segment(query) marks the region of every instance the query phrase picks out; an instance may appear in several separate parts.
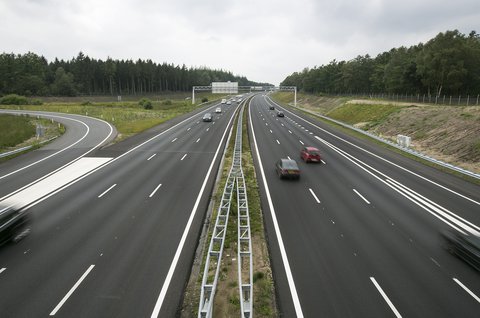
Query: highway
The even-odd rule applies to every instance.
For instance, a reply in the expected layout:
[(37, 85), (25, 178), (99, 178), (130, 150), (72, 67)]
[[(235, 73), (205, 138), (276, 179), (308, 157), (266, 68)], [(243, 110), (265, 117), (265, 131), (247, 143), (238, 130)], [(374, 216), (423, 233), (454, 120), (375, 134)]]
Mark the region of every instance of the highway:
[[(222, 105), (222, 113), (214, 114), (215, 104), (167, 122), (117, 144), (107, 145), (116, 133), (106, 123), (80, 116), (66, 115), (56, 119), (69, 127), (65, 135), (43, 148), (0, 164), (0, 193), (4, 202), (20, 202), (32, 215), (32, 233), (19, 243), (0, 246), (0, 317), (173, 317), (178, 314), (219, 165), (238, 104)], [(406, 158), (369, 142), (348, 136), (298, 112), (284, 109), (259, 93), (249, 105), (249, 136), (260, 188), (265, 224), (281, 317), (477, 317), (480, 307), (480, 281), (478, 272), (443, 250), (440, 232), (453, 228), (468, 232), (480, 232), (480, 187)], [(275, 161), (286, 156), (299, 162), (302, 175), (299, 181), (280, 180), (274, 170)], [(320, 148), (325, 164), (304, 164), (299, 157), (300, 148), (307, 145)], [(206, 111), (213, 113), (214, 122), (204, 122), (200, 119)], [(275, 116), (278, 109), (284, 110), (285, 118)]]
[[(472, 233), (480, 232), (480, 187), (421, 164), (369, 142), (349, 136), (318, 121), (280, 107), (263, 95), (257, 95), (250, 104), (250, 139), (261, 192), (263, 210), (281, 317), (478, 317), (480, 310), (480, 275), (461, 260), (449, 254), (442, 246), (441, 232), (453, 228)], [(296, 160), (301, 170), (300, 181), (280, 180), (273, 167), (278, 159), (288, 157)], [(325, 164), (305, 164), (299, 157), (302, 146), (313, 146), (319, 148)], [(275, 112), (280, 109), (286, 114), (284, 118), (277, 117)], [(275, 110), (270, 110), (269, 105), (274, 105)]]
[[(183, 290), (189, 274), (219, 165), (238, 104), (222, 105), (223, 113), (215, 114), (215, 105), (175, 119), (120, 143), (92, 151), (63, 169), (11, 196), (6, 200), (20, 200), (24, 204), (35, 195), (39, 198), (28, 206), (32, 219), (32, 232), (24, 241), (0, 247), (0, 317), (172, 317), (176, 315), (183, 296)], [(202, 115), (208, 111), (214, 113), (213, 122), (202, 122)], [(7, 180), (0, 180), (1, 193), (10, 191)], [(61, 167), (65, 158), (51, 164)]]

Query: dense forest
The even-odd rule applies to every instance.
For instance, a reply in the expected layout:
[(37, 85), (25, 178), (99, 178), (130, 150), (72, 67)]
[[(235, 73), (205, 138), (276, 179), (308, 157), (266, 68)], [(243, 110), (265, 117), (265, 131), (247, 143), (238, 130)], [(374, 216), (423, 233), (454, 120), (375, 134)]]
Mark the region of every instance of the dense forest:
[(76, 57), (66, 61), (56, 59), (50, 63), (42, 56), (30, 52), (22, 55), (4, 53), (0, 55), (0, 95), (15, 94), (30, 96), (42, 96), (111, 95), (133, 95), (156, 94), (163, 92), (191, 91), (193, 85), (209, 85), (213, 82), (222, 82), (227, 81), (238, 82), (239, 86), (261, 86), (266, 84), (249, 81), (246, 77), (235, 76), (230, 72), (219, 70), (213, 70), (205, 67), (199, 68), (189, 68), (166, 63), (158, 64), (150, 60), (114, 60), (109, 58), (105, 61), (88, 57), (81, 52)]
[(333, 60), (329, 64), (293, 73), (284, 80), (281, 85), (286, 86), (296, 86), (299, 90), (312, 93), (343, 94), (387, 93), (418, 94), (426, 94), (436, 96), (447, 94), (476, 95), (480, 93), (480, 36), (474, 30), (467, 36), (455, 30), (441, 33), (424, 44), (420, 44), (409, 47), (394, 48), (387, 52), (380, 53), (373, 59), (368, 54), (349, 61), (339, 61)]

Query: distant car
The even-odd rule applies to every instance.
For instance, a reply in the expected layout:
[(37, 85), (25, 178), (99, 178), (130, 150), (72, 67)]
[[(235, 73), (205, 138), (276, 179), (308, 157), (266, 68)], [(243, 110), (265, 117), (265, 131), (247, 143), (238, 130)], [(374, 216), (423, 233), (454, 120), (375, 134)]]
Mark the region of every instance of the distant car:
[(239, 103), (243, 100), (240, 98), (239, 98), (237, 99), (237, 103)]
[(281, 180), (283, 178), (299, 179), (300, 177), (300, 170), (295, 160), (289, 159), (281, 159), (277, 161), (276, 166), (276, 171)]
[(321, 162), (322, 159), (320, 153), (319, 149), (318, 149), (314, 147), (304, 147), (300, 152), (301, 159), (308, 163), (309, 162)]
[(269, 106), (270, 111), (271, 110), (274, 110), (276, 108), (273, 106)]
[(224, 104), (228, 101), (226, 99), (222, 99), (221, 102), (223, 104)]
[(206, 122), (211, 122), (212, 120), (212, 114), (210, 113), (205, 113), (203, 117), (203, 121)]
[(221, 113), (222, 111), (223, 110), (219, 107), (218, 106), (215, 110), (216, 113)]
[(460, 232), (451, 230), (453, 231), (443, 232), (442, 235), (446, 241), (446, 248), (453, 254), (464, 260), (477, 270), (480, 271), (480, 237), (473, 234), (464, 234)]
[(284, 117), (284, 113), (280, 111), (278, 111), (277, 114), (278, 117)]
[(231, 105), (231, 101), (227, 101), (226, 105), (227, 103), (227, 105)]
[(0, 206), (0, 245), (10, 242), (17, 242), (29, 234), (30, 230), (29, 224), (30, 222), (29, 217), (26, 212), (17, 209), (13, 207)]

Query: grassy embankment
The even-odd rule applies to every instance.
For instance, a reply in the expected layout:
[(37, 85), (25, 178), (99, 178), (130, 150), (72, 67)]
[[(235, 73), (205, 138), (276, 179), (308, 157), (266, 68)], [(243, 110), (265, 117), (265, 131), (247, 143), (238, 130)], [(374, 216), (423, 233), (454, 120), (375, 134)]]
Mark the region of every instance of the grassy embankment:
[[(0, 153), (2, 153), (29, 146), (34, 146), (29, 149), (35, 149), (40, 147), (40, 143), (60, 135), (64, 133), (64, 127), (49, 120), (28, 116), (2, 115), (0, 117)], [(37, 138), (36, 133), (36, 129), (37, 125), (43, 127), (43, 136)], [(0, 158), (0, 162), (7, 160), (20, 154), (16, 154), (4, 158)]]
[[(202, 98), (206, 97), (210, 100), (214, 100), (223, 97), (219, 95), (204, 94), (197, 96), (195, 105), (192, 105), (191, 100), (185, 100), (181, 94), (181, 99), (158, 99), (152, 100), (153, 109), (147, 110), (139, 106), (137, 101), (103, 102), (94, 102), (94, 98), (80, 102), (78, 97), (75, 102), (56, 101), (39, 105), (1, 105), (0, 108), (40, 111), (45, 111), (67, 113), (85, 115), (105, 120), (115, 126), (119, 134), (116, 141), (122, 140), (128, 137), (146, 130), (154, 126), (178, 116), (192, 111), (199, 106)], [(72, 98), (66, 98), (63, 100), (72, 100)]]
[[(413, 139), (410, 147), (427, 155), (478, 173), (480, 172), (480, 107), (473, 106), (415, 105), (385, 101), (371, 100), (350, 100), (346, 99), (332, 108), (332, 103), (338, 102), (338, 98), (333, 98), (330, 102), (327, 97), (318, 97), (314, 95), (309, 95), (308, 107), (304, 107), (301, 97), (297, 106), (302, 110), (324, 115), (374, 133), (386, 139), (395, 141), (398, 134), (407, 135)], [(446, 172), (457, 175), (471, 182), (480, 183), (478, 180), (426, 161), (368, 137), (364, 135), (316, 117), (316, 118), (336, 127), (344, 132), (359, 138), (368, 139), (412, 159)], [(293, 93), (276, 93), (273, 97), (277, 102), (286, 105), (293, 101)], [(313, 114), (305, 112), (310, 116)]]
[[(263, 222), (263, 217), (260, 205), (260, 196), (247, 133), (247, 109), (244, 113), (243, 127), (242, 163), (249, 207), (253, 257), (253, 272), (254, 300), (253, 309), (255, 317), (274, 317), (278, 316), (276, 309), (274, 286), (269, 260), (269, 256), (264, 233)], [(237, 262), (237, 203), (235, 194), (231, 205), (224, 248), (217, 289), (214, 302), (214, 317), (240, 317), (240, 307)], [(196, 317), (198, 313), (198, 308), (202, 278), (206, 259), (206, 255), (212, 234), (210, 230), (203, 246), (202, 262), (197, 272), (193, 271), (187, 287), (182, 312), (182, 317)], [(232, 165), (235, 135), (233, 132), (225, 157), (221, 178), (216, 191), (213, 195), (212, 199), (214, 203), (210, 224), (211, 230), (215, 222), (228, 174)], [(213, 280), (214, 271), (211, 271), (210, 281)], [(235, 124), (234, 133), (236, 128)]]

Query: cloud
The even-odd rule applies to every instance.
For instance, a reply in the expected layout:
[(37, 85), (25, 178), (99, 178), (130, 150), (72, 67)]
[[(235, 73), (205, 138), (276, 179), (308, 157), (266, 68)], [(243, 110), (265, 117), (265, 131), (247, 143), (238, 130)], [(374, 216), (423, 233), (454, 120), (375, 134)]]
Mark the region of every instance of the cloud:
[(202, 1), (188, 0), (167, 1), (163, 0), (106, 0), (102, 1), (86, 0), (81, 1), (63, 0), (0, 0), (0, 41), (5, 52), (24, 53), (30, 51), (43, 55), (50, 60), (56, 57), (70, 59), (81, 51), (94, 58), (144, 59), (190, 66), (205, 66), (225, 69), (253, 80), (277, 84), (293, 72), (317, 65), (326, 64), (332, 60), (348, 60), (360, 55), (368, 54), (372, 56), (398, 46), (410, 46), (430, 39), (440, 32), (455, 29), (467, 34), (479, 26), (480, 16), (480, 2), (472, 0), (461, 0), (454, 2), (427, 0), (418, 1), (368, 0), (361, 1), (347, 0), (303, 0), (295, 1), (277, 0), (206, 0)]

